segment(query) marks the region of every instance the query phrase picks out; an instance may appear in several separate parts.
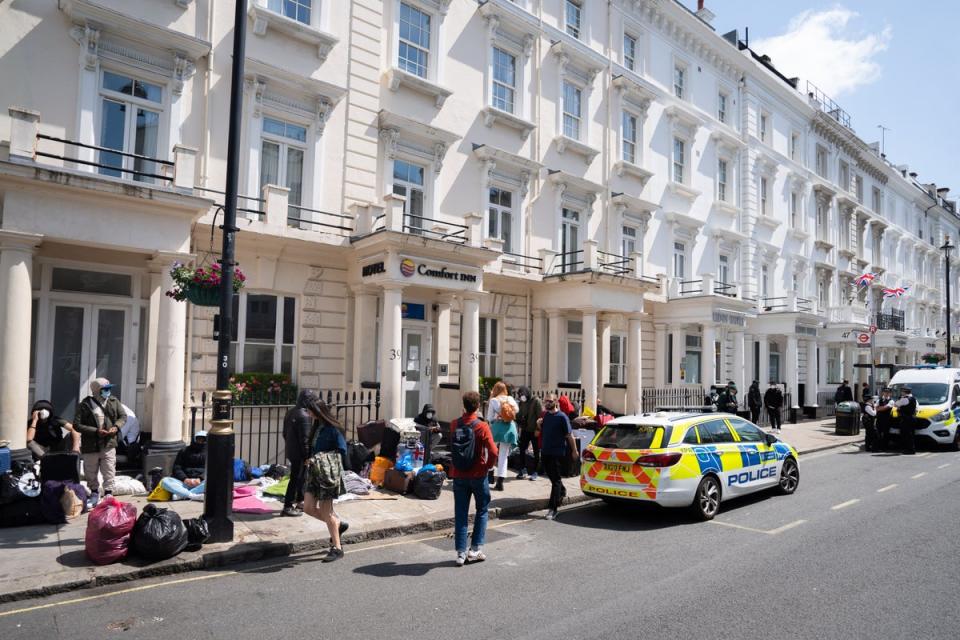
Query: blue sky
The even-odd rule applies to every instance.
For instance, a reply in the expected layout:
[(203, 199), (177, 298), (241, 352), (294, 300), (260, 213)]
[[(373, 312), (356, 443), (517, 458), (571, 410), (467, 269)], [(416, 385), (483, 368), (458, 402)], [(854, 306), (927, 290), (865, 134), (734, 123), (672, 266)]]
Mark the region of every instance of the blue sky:
[[(957, 154), (960, 149), (960, 60), (956, 27), (960, 20), (960, 2), (933, 0), (807, 1), (790, 0), (707, 0), (706, 6), (717, 15), (713, 25), (721, 35), (737, 27), (743, 39), (744, 27), (749, 26), (751, 48), (771, 56), (775, 65), (788, 77), (797, 76), (808, 79), (825, 91), (851, 115), (853, 128), (867, 143), (880, 139), (879, 123), (887, 127), (885, 143), (887, 158), (895, 164), (908, 164), (921, 180), (952, 188), (950, 197), (960, 196), (960, 173), (957, 169)], [(696, 0), (684, 0), (687, 5), (696, 8)]]

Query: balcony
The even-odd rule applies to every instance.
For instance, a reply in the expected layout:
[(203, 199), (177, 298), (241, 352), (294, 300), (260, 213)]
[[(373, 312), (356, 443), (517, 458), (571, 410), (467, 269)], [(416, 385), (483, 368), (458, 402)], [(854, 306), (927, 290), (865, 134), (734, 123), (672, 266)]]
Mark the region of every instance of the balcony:
[(885, 313), (877, 313), (875, 317), (875, 324), (879, 330), (891, 330), (901, 332), (905, 332), (905, 313), (901, 311), (893, 311)]
[(732, 299), (740, 299), (742, 296), (738, 285), (716, 280), (713, 274), (704, 274), (698, 279), (682, 280), (678, 278), (671, 278), (668, 284), (668, 297), (672, 299), (697, 296), (720, 296)]
[(582, 273), (591, 273), (628, 278), (658, 285), (660, 279), (643, 274), (643, 263), (641, 255), (637, 253), (625, 256), (597, 250), (597, 241), (586, 240), (581, 249), (560, 253), (549, 250), (541, 250), (539, 258), (518, 257), (539, 264), (543, 277)]

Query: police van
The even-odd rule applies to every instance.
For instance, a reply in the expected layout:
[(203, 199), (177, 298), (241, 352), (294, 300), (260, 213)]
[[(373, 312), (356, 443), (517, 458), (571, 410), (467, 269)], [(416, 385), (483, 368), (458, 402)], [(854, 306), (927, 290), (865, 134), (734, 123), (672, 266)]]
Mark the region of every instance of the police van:
[[(894, 399), (899, 398), (901, 389), (905, 386), (910, 387), (917, 402), (917, 410), (915, 428), (915, 436), (924, 438), (942, 445), (948, 445), (955, 451), (960, 450), (960, 431), (957, 424), (960, 419), (960, 369), (936, 367), (930, 368), (919, 367), (897, 371), (891, 379), (889, 385), (894, 391)], [(894, 420), (890, 433), (900, 433)]]
[(580, 483), (583, 494), (600, 498), (606, 502), (644, 501), (670, 507), (689, 507), (699, 518), (710, 520), (718, 513), (721, 502), (731, 498), (773, 488), (786, 495), (796, 491), (799, 481), (798, 453), (793, 447), (736, 415), (723, 413), (696, 413), (660, 412), (618, 418), (607, 423), (583, 452)]

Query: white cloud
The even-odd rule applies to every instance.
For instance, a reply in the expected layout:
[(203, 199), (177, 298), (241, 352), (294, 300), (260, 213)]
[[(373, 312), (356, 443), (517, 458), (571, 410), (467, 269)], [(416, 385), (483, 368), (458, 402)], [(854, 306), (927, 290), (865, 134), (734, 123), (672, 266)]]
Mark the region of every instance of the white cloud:
[(777, 68), (787, 76), (798, 76), (812, 82), (831, 97), (837, 97), (880, 79), (881, 67), (875, 58), (888, 47), (892, 34), (890, 26), (877, 33), (854, 32), (849, 23), (860, 14), (840, 6), (824, 11), (806, 11), (792, 18), (784, 34), (764, 39), (751, 44), (751, 48), (761, 54), (768, 54)]

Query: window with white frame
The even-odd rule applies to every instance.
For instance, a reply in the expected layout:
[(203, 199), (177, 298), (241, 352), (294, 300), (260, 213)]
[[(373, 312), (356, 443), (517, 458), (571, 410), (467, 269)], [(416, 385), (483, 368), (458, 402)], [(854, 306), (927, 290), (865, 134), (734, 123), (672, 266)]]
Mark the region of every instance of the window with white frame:
[(483, 377), (492, 377), (498, 375), (499, 356), (498, 343), (499, 330), (498, 319), (487, 317), (481, 317), (479, 320), (479, 375)]
[(726, 254), (720, 254), (718, 257), (718, 262), (717, 277), (718, 283), (723, 285), (732, 283), (730, 268), (730, 257)]
[(685, 65), (675, 62), (673, 72), (673, 91), (675, 96), (679, 99), (685, 99), (686, 93), (686, 75), (687, 69)]
[(761, 293), (762, 297), (766, 299), (770, 296), (769, 283), (769, 266), (765, 264), (761, 266)]
[(632, 254), (641, 252), (640, 246), (638, 242), (640, 234), (637, 227), (624, 224), (621, 228), (621, 256), (629, 259)]
[(673, 249), (673, 276), (681, 280), (684, 280), (686, 276), (686, 271), (685, 267), (686, 263), (686, 245), (682, 242), (674, 242)]
[(872, 187), (872, 208), (875, 213), (882, 213), (882, 194), (881, 190), (877, 187)]
[(514, 193), (511, 191), (497, 187), (490, 187), (489, 194), (487, 229), (487, 237), (501, 240), (503, 244), (503, 251), (508, 253), (512, 252), (513, 208)]
[(841, 353), (839, 348), (829, 346), (827, 354), (827, 370), (826, 374), (827, 378), (827, 384), (838, 383), (842, 381), (841, 366)]
[(759, 118), (759, 137), (762, 142), (769, 144), (769, 139), (770, 131), (769, 133), (770, 115), (762, 111)]
[(790, 196), (790, 223), (792, 228), (799, 229), (799, 194), (795, 191), (791, 191)]
[(623, 36), (623, 63), (626, 68), (632, 71), (636, 71), (637, 38), (632, 34), (625, 32)]
[(728, 94), (722, 91), (718, 92), (717, 111), (717, 119), (722, 123), (727, 123)]
[(581, 136), (582, 108), (582, 90), (576, 85), (568, 81), (563, 81), (563, 135), (574, 140), (580, 140)]
[(262, 122), (260, 165), (260, 188), (269, 183), (289, 188), (289, 198), (288, 218), (296, 220), (302, 218), (298, 206), (302, 205), (304, 165), (307, 131), (305, 127), (264, 116)]
[(564, 20), (566, 33), (571, 36), (578, 39), (581, 37), (582, 21), (582, 4), (581, 0), (565, 0), (565, 7)]
[(686, 144), (684, 140), (678, 137), (674, 137), (673, 143), (672, 166), (672, 178), (675, 183), (683, 183), (685, 176), (686, 154), (685, 150)]
[(816, 151), (816, 156), (815, 160), (816, 166), (816, 173), (821, 177), (828, 178), (828, 151), (822, 146), (817, 144)]
[(792, 288), (795, 293), (799, 296), (803, 296), (804, 293), (803, 288), (803, 280), (799, 276), (797, 272), (792, 273)]
[(849, 191), (851, 185), (850, 180), (850, 172), (849, 165), (845, 160), (840, 160), (838, 164), (838, 176), (839, 186), (845, 191)]
[(728, 161), (724, 158), (718, 158), (717, 183), (717, 198), (719, 201), (728, 202), (729, 193), (728, 176)]
[(622, 111), (622, 160), (634, 164), (638, 164), (637, 159), (638, 137), (638, 117), (629, 111)]
[(691, 335), (687, 334), (685, 338), (684, 382), (688, 384), (701, 384), (702, 343), (700, 335)]
[(791, 159), (795, 161), (799, 161), (800, 149), (800, 134), (796, 132), (793, 132), (790, 138), (789, 155)]
[(567, 382), (580, 382), (582, 373), (582, 321), (576, 320), (567, 320), (566, 358), (567, 378)]
[(235, 339), (231, 344), (231, 362), (235, 363), (237, 372), (282, 373), (295, 377), (296, 325), (296, 298), (287, 296), (242, 291), (233, 297), (233, 335)]
[(760, 211), (762, 215), (769, 215), (769, 189), (768, 178), (764, 177), (761, 177), (759, 186), (760, 196)]
[(268, 0), (267, 7), (269, 10), (307, 25), (311, 24), (311, 20), (312, 0)]
[(823, 202), (818, 201), (816, 205), (816, 211), (817, 239), (825, 241), (828, 240), (829, 231), (827, 225), (827, 209)]
[(425, 213), (425, 177), (427, 173), (425, 167), (400, 159), (394, 159), (393, 164), (393, 193), (406, 198), (404, 205), (404, 230), (413, 233), (421, 233), (424, 227)]
[(493, 46), (493, 66), (491, 95), (493, 107), (502, 111), (513, 114), (516, 107), (516, 85), (517, 75), (516, 71), (517, 61), (516, 56), (501, 48)]
[(580, 253), (580, 229), (581, 215), (580, 211), (564, 207), (562, 213), (560, 242), (561, 256), (561, 268), (564, 273), (576, 271), (581, 265), (582, 261)]
[(862, 175), (855, 175), (854, 179), (855, 197), (857, 201), (862, 204), (864, 199), (864, 183)]
[(609, 347), (609, 376), (611, 384), (626, 384), (627, 358), (627, 339), (625, 335), (611, 333)]
[(818, 280), (818, 298), (820, 309), (826, 309), (829, 301), (829, 286), (827, 281), (824, 277)]
[(104, 70), (101, 74), (99, 146), (119, 152), (99, 151), (99, 163), (107, 166), (98, 168), (101, 174), (121, 178), (131, 174), (136, 181), (152, 182), (156, 179), (144, 174), (159, 174), (157, 163), (144, 158), (123, 157), (120, 153), (136, 154), (140, 156), (157, 157), (163, 107), (163, 89), (160, 85), (137, 79), (125, 74)]
[(402, 1), (400, 5), (399, 31), (398, 67), (402, 70), (423, 78), (427, 78), (430, 59), (432, 16), (411, 4)]

